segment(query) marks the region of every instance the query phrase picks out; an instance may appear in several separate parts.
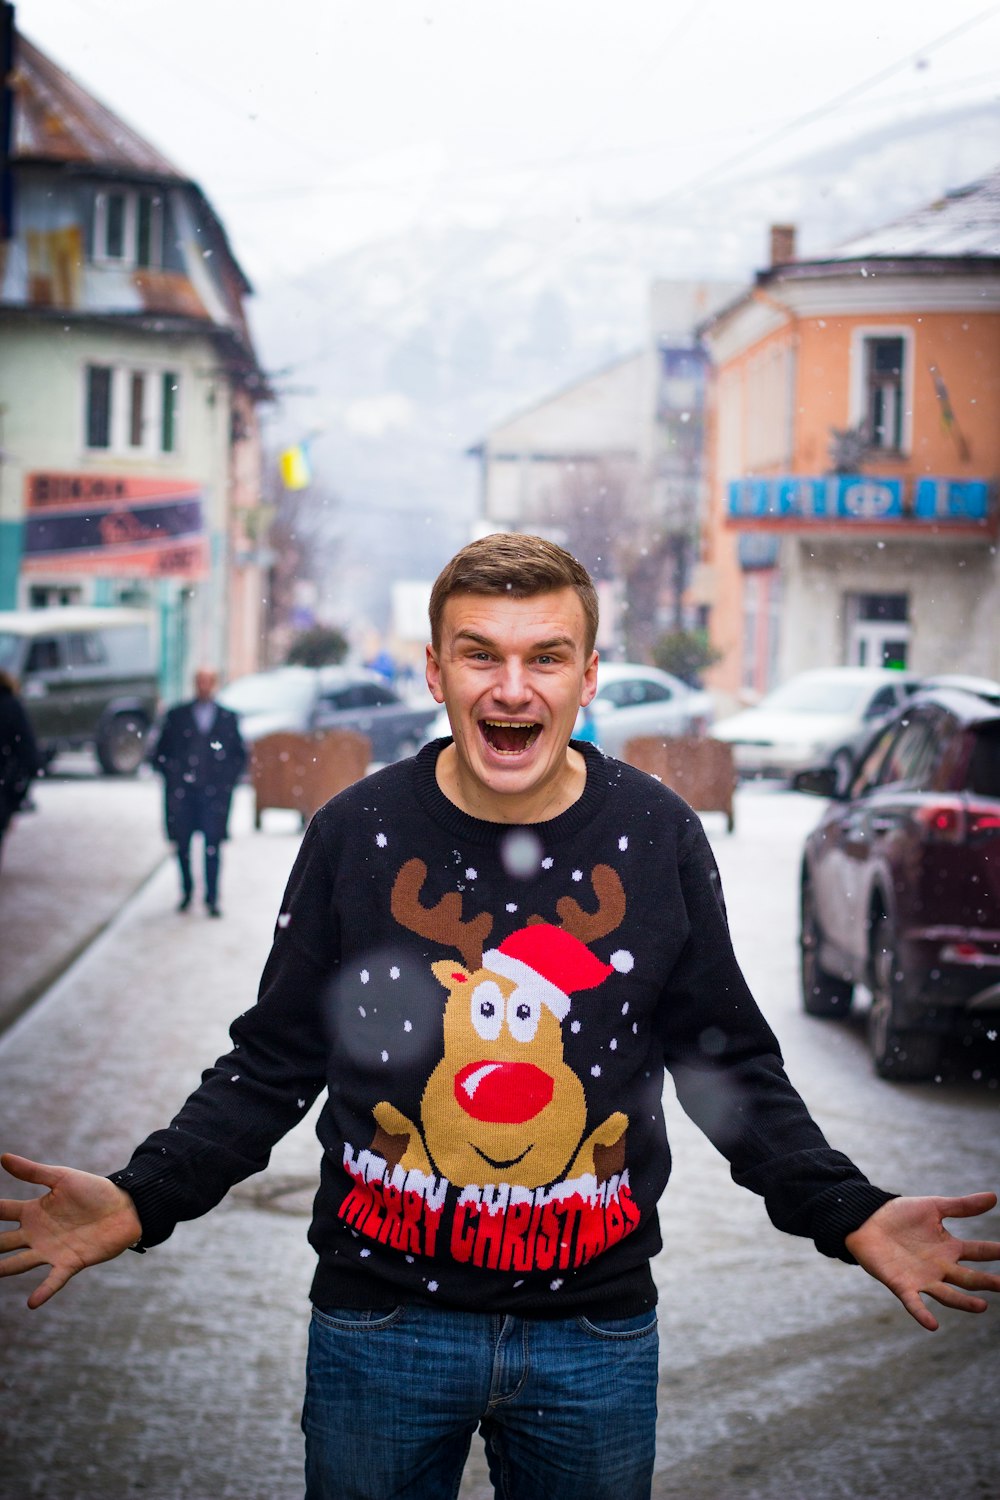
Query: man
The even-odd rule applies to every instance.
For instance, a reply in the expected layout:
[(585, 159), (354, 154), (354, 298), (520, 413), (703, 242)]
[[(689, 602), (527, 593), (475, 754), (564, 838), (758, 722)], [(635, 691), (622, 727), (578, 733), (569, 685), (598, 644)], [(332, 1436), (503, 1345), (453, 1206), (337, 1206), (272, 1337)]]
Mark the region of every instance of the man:
[(236, 1181), (265, 1165), (270, 1148), (325, 1086), (329, 1090), (318, 1128), (324, 1159), (309, 1239), (317, 1253), (305, 1411), (307, 1500), (430, 1500), (455, 1494), (473, 1430), (482, 1429), (497, 1494), (519, 1500), (643, 1500), (651, 1490), (657, 1378), (656, 1293), (648, 1262), (660, 1247), (656, 1206), (670, 1169), (660, 1098), (667, 1064), (683, 1105), (730, 1159), (736, 1180), (762, 1195), (774, 1223), (880, 1278), (926, 1329), (938, 1326), (922, 1295), (954, 1308), (982, 1312), (1000, 1277), (962, 1264), (1000, 1257), (1000, 1244), (953, 1239), (941, 1219), (987, 1212), (996, 1197), (893, 1199), (827, 1144), (784, 1074), (776, 1042), (749, 993), (732, 952), (713, 857), (697, 816), (667, 787), (569, 738), (576, 715), (596, 691), (596, 597), (587, 572), (568, 554), (539, 538), (501, 535), (470, 544), (443, 570), (432, 593), (427, 682), (448, 713), (454, 735), (344, 791), (313, 818), (290, 878), (256, 1007), (233, 1023), (234, 1050), (215, 1064), (167, 1130), (154, 1133), (111, 1180), (5, 1156), (7, 1170), (50, 1191), (29, 1203), (0, 1202), (20, 1227), (0, 1237), (0, 1274), (52, 1266), (28, 1304), (37, 1308), (83, 1266), (163, 1242), (178, 1221), (208, 1211)]
[(18, 694), (16, 680), (7, 672), (0, 669), (0, 844), (15, 814), (27, 806), (30, 784), (41, 768), (41, 758), (31, 725)]
[(175, 843), (181, 879), (181, 896), (178, 911), (188, 911), (194, 891), (190, 854), (193, 833), (200, 832), (204, 845), (204, 893), (206, 909), (211, 917), (221, 917), (218, 898), (222, 840), (226, 839), (232, 792), (247, 759), (235, 714), (214, 701), (218, 680), (216, 672), (203, 668), (195, 674), (195, 700), (174, 706), (166, 715), (151, 758), (165, 783), (165, 818), (167, 839)]

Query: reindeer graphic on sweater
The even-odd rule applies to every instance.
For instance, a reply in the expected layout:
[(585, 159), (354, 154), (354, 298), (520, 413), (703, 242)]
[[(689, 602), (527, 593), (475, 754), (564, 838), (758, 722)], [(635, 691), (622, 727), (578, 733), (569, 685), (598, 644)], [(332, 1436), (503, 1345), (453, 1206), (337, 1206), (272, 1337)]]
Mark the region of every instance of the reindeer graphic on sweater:
[[(431, 907), (420, 900), (428, 869), (417, 857), (401, 866), (391, 890), (391, 912), (398, 924), (460, 955), (431, 962), (431, 972), (447, 992), (443, 1023), (443, 1054), (427, 1080), (416, 1121), (383, 1098), (373, 1108), (375, 1131), (370, 1146), (358, 1155), (346, 1144), (344, 1166), (354, 1184), (338, 1213), (354, 1233), (408, 1254), (437, 1257), (446, 1243), (452, 1261), (500, 1272), (562, 1272), (578, 1268), (634, 1231), (640, 1220), (624, 1163), (628, 1115), (614, 1110), (588, 1132), (585, 1087), (565, 1058), (562, 1030), (575, 994), (597, 988), (615, 973), (633, 968), (632, 954), (619, 949), (606, 964), (588, 946), (616, 929), (625, 917), (625, 892), (613, 868), (596, 864), (590, 877), (598, 905), (591, 913), (570, 896), (556, 902), (558, 926), (537, 916), (484, 953), (494, 919), (488, 911), (463, 919), (461, 894), (450, 891)], [(556, 1290), (564, 1281), (558, 1274), (548, 1285)]]
[(444, 1016), (444, 1053), (424, 1088), (419, 1123), (411, 1121), (388, 1101), (379, 1102), (373, 1111), (378, 1130), (372, 1149), (403, 1168), (442, 1174), (455, 1184), (509, 1183), (534, 1188), (563, 1178), (590, 1175), (603, 1182), (623, 1166), (627, 1115), (614, 1111), (585, 1137), (587, 1109), (583, 1084), (565, 1060), (561, 1027), (571, 1008), (571, 994), (600, 986), (617, 968), (631, 968), (631, 954), (617, 953), (609, 966), (586, 945), (618, 928), (625, 914), (625, 894), (617, 873), (607, 865), (595, 865), (591, 878), (599, 906), (590, 914), (569, 896), (557, 902), (558, 927), (536, 916), (493, 949), (482, 951), (494, 919), (486, 912), (462, 921), (460, 895), (448, 892), (433, 908), (420, 903), (427, 866), (415, 857), (401, 867), (392, 890), (392, 913), (397, 922), (420, 935), (455, 949), (466, 963), (445, 959), (431, 963), (432, 972), (448, 993)]

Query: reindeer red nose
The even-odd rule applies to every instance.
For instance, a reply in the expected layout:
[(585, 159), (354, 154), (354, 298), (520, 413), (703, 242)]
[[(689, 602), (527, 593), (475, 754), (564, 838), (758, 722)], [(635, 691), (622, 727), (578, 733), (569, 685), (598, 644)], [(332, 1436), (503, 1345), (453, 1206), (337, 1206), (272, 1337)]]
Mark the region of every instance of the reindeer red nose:
[(467, 1064), (456, 1076), (454, 1082), (455, 1097), (466, 1112), (476, 1120), (493, 1123), (522, 1123), (533, 1118), (543, 1110), (553, 1098), (554, 1084), (552, 1077), (531, 1063), (506, 1061), (480, 1061)]

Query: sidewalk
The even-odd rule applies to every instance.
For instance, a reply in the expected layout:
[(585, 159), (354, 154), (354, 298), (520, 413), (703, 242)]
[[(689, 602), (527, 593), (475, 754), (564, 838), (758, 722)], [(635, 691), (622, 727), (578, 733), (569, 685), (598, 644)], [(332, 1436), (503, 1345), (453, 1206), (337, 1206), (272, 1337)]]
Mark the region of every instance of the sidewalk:
[[(0, 1033), (43, 993), (88, 945), (168, 855), (162, 827), (162, 783), (151, 775), (128, 780), (58, 775), (36, 782), (31, 792), (37, 810), (17, 816), (4, 839), (0, 874)], [(73, 764), (69, 757), (59, 764)]]
[[(140, 1495), (149, 1500), (276, 1500), (301, 1495), (301, 1441), (298, 1427), (312, 1254), (305, 1239), (319, 1148), (306, 1122), (278, 1148), (270, 1171), (235, 1192), (208, 1218), (181, 1228), (163, 1248), (91, 1270), (35, 1314), (23, 1308), (30, 1283), (4, 1283), (0, 1306), (0, 1462), (4, 1493), (47, 1500), (99, 1500)], [(124, 1163), (133, 1144), (168, 1119), (210, 1060), (227, 1046), (227, 1021), (253, 1001), (285, 880), (302, 835), (294, 815), (270, 814), (261, 833), (253, 833), (248, 799), (240, 790), (222, 874), (223, 921), (176, 912), (176, 871), (164, 862), (80, 960), (0, 1040), (0, 1138), (3, 1148), (104, 1173)]]

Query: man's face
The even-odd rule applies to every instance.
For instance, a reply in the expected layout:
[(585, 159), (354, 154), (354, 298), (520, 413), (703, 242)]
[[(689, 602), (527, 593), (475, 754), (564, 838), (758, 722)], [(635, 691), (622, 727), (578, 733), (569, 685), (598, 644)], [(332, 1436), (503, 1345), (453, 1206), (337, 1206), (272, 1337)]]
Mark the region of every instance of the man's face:
[(591, 701), (597, 686), (597, 652), (585, 653), (586, 622), (583, 607), (575, 591), (569, 587), (524, 599), (487, 595), (459, 594), (448, 599), (442, 615), (439, 648), (427, 647), (427, 681), (434, 698), (446, 707), (452, 728), (462, 784), (475, 790), (484, 810), (481, 815), (504, 821), (528, 821), (559, 786), (567, 768), (567, 746), (579, 708)]
[(207, 670), (199, 670), (195, 676), (195, 689), (197, 698), (202, 701), (206, 701), (212, 698), (217, 684), (217, 676), (214, 672)]

